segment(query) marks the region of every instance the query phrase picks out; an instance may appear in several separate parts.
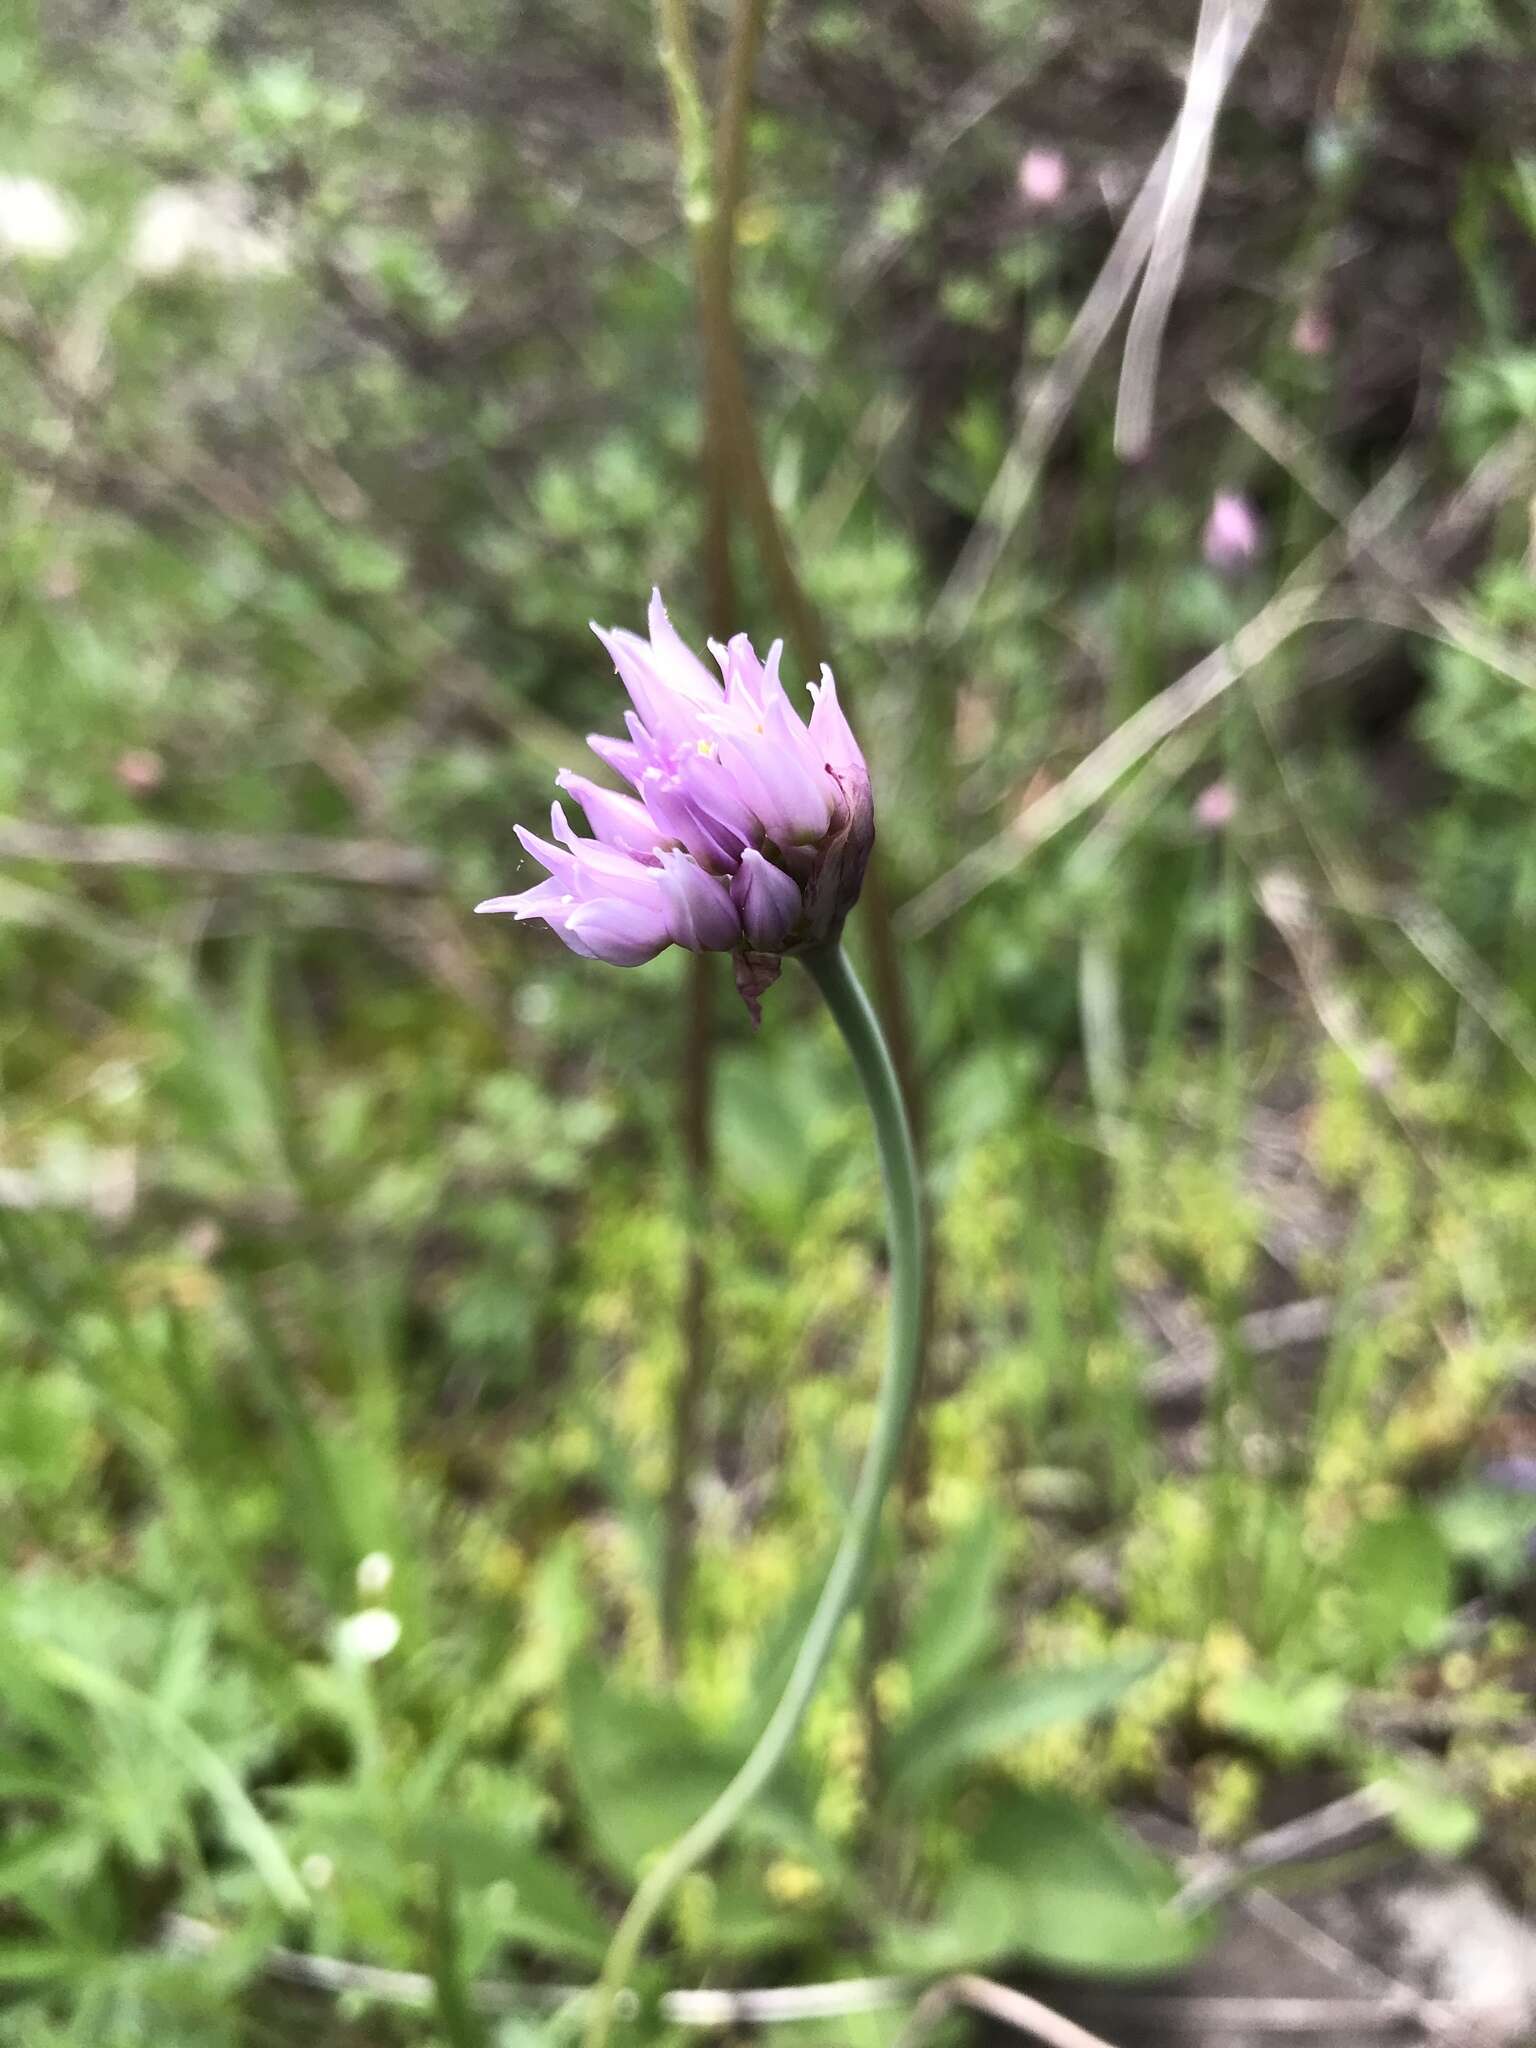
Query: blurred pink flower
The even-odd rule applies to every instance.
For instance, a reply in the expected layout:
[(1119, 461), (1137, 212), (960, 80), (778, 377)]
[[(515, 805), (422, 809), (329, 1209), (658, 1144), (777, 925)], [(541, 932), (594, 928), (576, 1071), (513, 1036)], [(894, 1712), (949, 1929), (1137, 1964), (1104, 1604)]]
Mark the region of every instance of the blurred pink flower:
[(163, 759), (158, 753), (148, 749), (134, 748), (121, 753), (114, 765), (114, 776), (121, 788), (134, 795), (148, 795), (159, 789), (164, 780), (165, 771)]
[(734, 954), (737, 984), (755, 1019), (761, 993), (778, 977), (782, 956), (832, 944), (858, 895), (875, 832), (868, 768), (839, 705), (831, 672), (823, 666), (808, 726), (795, 714), (778, 676), (782, 642), (761, 662), (744, 634), (711, 649), (724, 683), (683, 643), (653, 592), (647, 637), (595, 628), (631, 698), (627, 741), (591, 735), (592, 750), (635, 790), (625, 796), (564, 769), (556, 783), (582, 807), (595, 836), (578, 839), (558, 802), (552, 807), (552, 842), (517, 826), (519, 841), (549, 873), (529, 890), (484, 901), (476, 909), (544, 920), (573, 952), (620, 966), (642, 965), (669, 945)]
[(1334, 340), (1333, 324), (1327, 312), (1315, 305), (1306, 305), (1298, 312), (1290, 334), (1290, 345), (1298, 354), (1311, 358), (1323, 357), (1331, 352)]
[(1231, 823), (1237, 814), (1236, 794), (1228, 783), (1218, 780), (1201, 791), (1194, 803), (1193, 816), (1198, 826), (1207, 831), (1219, 831)]
[(1018, 169), (1018, 185), (1021, 196), (1032, 207), (1047, 209), (1058, 204), (1066, 191), (1069, 175), (1066, 160), (1059, 151), (1041, 148), (1030, 148), (1021, 158)]
[(1239, 493), (1224, 491), (1215, 494), (1202, 536), (1202, 550), (1207, 564), (1216, 570), (1229, 571), (1244, 567), (1255, 558), (1261, 545), (1262, 529), (1258, 514), (1248, 499)]

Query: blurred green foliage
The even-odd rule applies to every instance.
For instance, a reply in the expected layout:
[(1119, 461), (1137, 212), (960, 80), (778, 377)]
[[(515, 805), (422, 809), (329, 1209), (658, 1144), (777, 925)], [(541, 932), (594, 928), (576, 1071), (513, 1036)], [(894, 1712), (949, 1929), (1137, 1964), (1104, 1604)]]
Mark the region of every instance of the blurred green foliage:
[[(562, 2041), (633, 1876), (719, 1786), (762, 1722), (829, 1550), (869, 1421), (881, 1320), (878, 1192), (858, 1102), (807, 989), (785, 982), (757, 1039), (719, 991), (712, 1329), (684, 1642), (662, 1643), (660, 1583), (688, 1221), (679, 1149), (680, 962), (621, 977), (464, 914), (520, 866), (512, 830), (615, 704), (586, 619), (635, 621), (653, 581), (698, 626), (697, 400), (687, 258), (645, 6), (310, 7), (60, 0), (1, 26), (0, 824), (149, 827), (180, 861), (48, 862), (0, 843), (0, 969), (5, 978), (0, 1423), (0, 2030), (21, 2048)], [(1511, 1882), (1531, 1884), (1531, 1512), (1499, 1468), (1530, 1454), (1536, 893), (1528, 459), (1431, 572), (1455, 598), (1451, 627), (1411, 633), (1358, 559), (1333, 614), (1058, 838), (904, 950), (928, 1105), (940, 1281), (921, 1435), (872, 1616), (847, 1640), (794, 1763), (726, 1854), (686, 1887), (644, 1987), (647, 2039), (664, 1986), (1035, 1962), (1115, 1976), (1175, 1966), (1215, 1932), (1126, 1818), (1150, 1807), (1207, 1844), (1259, 1828), (1296, 1777), (1386, 1786), (1405, 1841), (1460, 1856), (1486, 1831)], [(950, 11), (788, 7), (770, 26), (738, 254), (740, 309), (773, 484), (875, 768), (886, 878), (900, 903), (993, 835), (1266, 599), (1333, 524), (1301, 473), (1257, 449), (1205, 395), (1219, 375), (1249, 374), (1359, 496), (1406, 452), (1418, 535), (1536, 428), (1532, 169), (1507, 27), (1491, 5), (1364, 10), (1350, 106), (1306, 26), (1269, 30), (1294, 60), (1240, 74), (1160, 387), (1160, 444), (1135, 471), (1112, 455), (1113, 376), (1094, 372), (1021, 530), (962, 631), (936, 631), (932, 610), (1013, 439), (1014, 397), (1055, 355), (1175, 105), (1192, 12), (988, 3)], [(182, 834), (382, 840), (426, 849), (438, 879), (419, 891), (220, 873)], [(1236, 576), (1200, 557), (1213, 481), (1254, 494), (1264, 546)], [(1021, 149), (1063, 152), (1062, 201), (1031, 213), (1017, 192)], [(415, 1975), (335, 1984), (273, 1965), (275, 1947)], [(1277, 869), (1305, 878), (1310, 923), (1282, 935), (1262, 907)], [(1305, 1337), (1267, 1342), (1263, 1315), (1322, 1301)], [(744, 624), (779, 630), (744, 551)], [(511, 1985), (514, 2011), (480, 2020), (465, 1984)], [(891, 2039), (896, 2015), (836, 2023), (827, 2040)]]

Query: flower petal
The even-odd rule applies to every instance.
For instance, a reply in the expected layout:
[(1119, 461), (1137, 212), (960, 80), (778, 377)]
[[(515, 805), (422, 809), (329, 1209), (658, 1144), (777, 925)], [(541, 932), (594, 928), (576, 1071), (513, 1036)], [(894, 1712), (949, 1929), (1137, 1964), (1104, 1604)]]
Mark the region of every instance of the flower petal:
[(598, 734), (587, 734), (587, 744), (594, 754), (633, 786), (637, 787), (643, 764), (640, 749), (631, 741), (625, 741)]
[(597, 839), (628, 855), (643, 856), (655, 852), (658, 836), (656, 826), (642, 803), (633, 798), (605, 789), (587, 778), (563, 769), (556, 777), (557, 785), (580, 803)]
[(718, 709), (723, 701), (722, 689), (670, 625), (657, 593), (653, 593), (650, 618), (651, 638), (648, 642), (623, 629), (592, 628), (609, 654), (647, 730), (658, 739), (686, 740), (696, 728), (701, 714)]
[(781, 949), (802, 915), (802, 894), (793, 880), (754, 849), (747, 848), (730, 891), (749, 946), (769, 952)]
[(573, 856), (520, 824), (513, 828), (523, 849), (548, 870), (551, 875), (559, 879), (563, 886), (568, 886), (568, 879), (573, 867)]
[(831, 814), (831, 791), (824, 774), (810, 772), (794, 752), (771, 731), (744, 739), (734, 732), (720, 741), (720, 758), (735, 785), (763, 825), (767, 837), (782, 846), (817, 840), (826, 830)]
[(645, 906), (612, 898), (600, 898), (579, 905), (567, 919), (560, 933), (572, 947), (607, 963), (620, 966), (637, 966), (654, 958), (668, 943), (669, 934), (660, 917)]
[(691, 708), (687, 696), (676, 691), (656, 670), (648, 643), (621, 629), (608, 630), (593, 626), (593, 630), (609, 655), (643, 725), (651, 737), (664, 738), (687, 731), (695, 720), (699, 706)]
[(691, 698), (712, 706), (720, 702), (722, 690), (704, 663), (694, 654), (671, 624), (658, 588), (653, 587), (648, 612), (648, 633), (656, 664), (672, 686)]
[(754, 724), (761, 725), (771, 688), (777, 684), (777, 668), (782, 649), (781, 640), (773, 644), (766, 667), (758, 658), (747, 635), (737, 633), (728, 643), (720, 657), (725, 680), (725, 700), (728, 707), (745, 713)]
[(840, 705), (832, 672), (823, 663), (820, 683), (808, 685), (814, 703), (809, 725), (809, 735), (824, 765), (835, 774), (856, 769), (868, 775), (862, 752)]
[(672, 940), (692, 951), (733, 949), (741, 940), (741, 924), (725, 882), (706, 873), (686, 855), (671, 853), (661, 855), (661, 887), (666, 909), (667, 931)]
[(521, 921), (534, 917), (549, 917), (563, 906), (573, 907), (576, 899), (556, 880), (549, 878), (523, 891), (487, 899), (473, 906), (477, 914), (510, 914)]

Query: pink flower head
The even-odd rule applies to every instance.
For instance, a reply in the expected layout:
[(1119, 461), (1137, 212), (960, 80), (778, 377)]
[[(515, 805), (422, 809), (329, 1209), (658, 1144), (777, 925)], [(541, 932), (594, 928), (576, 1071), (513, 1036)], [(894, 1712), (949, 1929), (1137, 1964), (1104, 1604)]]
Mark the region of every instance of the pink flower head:
[(1021, 196), (1029, 206), (1044, 209), (1054, 207), (1064, 196), (1068, 182), (1068, 166), (1060, 151), (1044, 148), (1031, 148), (1021, 157), (1018, 168), (1018, 185)]
[(476, 909), (544, 920), (575, 953), (622, 966), (642, 965), (669, 945), (734, 954), (737, 984), (756, 1020), (760, 995), (778, 976), (783, 955), (833, 943), (859, 891), (875, 833), (867, 764), (841, 710), (829, 669), (809, 689), (813, 705), (808, 725), (795, 714), (778, 676), (782, 642), (761, 663), (745, 634), (711, 647), (722, 681), (682, 642), (653, 591), (647, 640), (621, 629), (596, 630), (631, 698), (626, 740), (591, 735), (592, 751), (631, 786), (631, 796), (562, 770), (557, 785), (583, 809), (593, 837), (578, 838), (558, 801), (552, 809), (552, 841), (518, 827), (519, 840), (547, 871), (548, 878), (517, 894), (488, 899)]
[(1237, 799), (1231, 785), (1219, 780), (1206, 786), (1199, 794), (1193, 807), (1194, 819), (1198, 826), (1207, 831), (1219, 831), (1231, 823), (1237, 814)]
[(122, 753), (115, 762), (113, 772), (119, 786), (132, 795), (149, 795), (159, 789), (165, 779), (165, 768), (162, 756), (150, 749), (132, 748)]
[(1256, 557), (1261, 544), (1262, 530), (1258, 514), (1248, 499), (1239, 493), (1224, 491), (1215, 494), (1202, 536), (1202, 551), (1209, 566), (1222, 572), (1243, 568)]
[(1311, 358), (1319, 358), (1330, 354), (1334, 341), (1333, 324), (1327, 312), (1318, 305), (1304, 305), (1295, 317), (1290, 336), (1290, 346), (1300, 355)]

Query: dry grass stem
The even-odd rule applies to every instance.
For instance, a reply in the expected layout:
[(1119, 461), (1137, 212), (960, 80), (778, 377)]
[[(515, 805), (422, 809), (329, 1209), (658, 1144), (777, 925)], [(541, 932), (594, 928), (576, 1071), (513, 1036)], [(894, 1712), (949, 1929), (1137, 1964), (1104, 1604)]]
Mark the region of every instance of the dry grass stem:
[(226, 832), (201, 832), (143, 825), (68, 826), (0, 819), (0, 859), (93, 868), (135, 868), (221, 879), (263, 879), (292, 878), (393, 890), (428, 891), (439, 885), (438, 862), (423, 850), (382, 840), (333, 839), (300, 834), (254, 835)]

